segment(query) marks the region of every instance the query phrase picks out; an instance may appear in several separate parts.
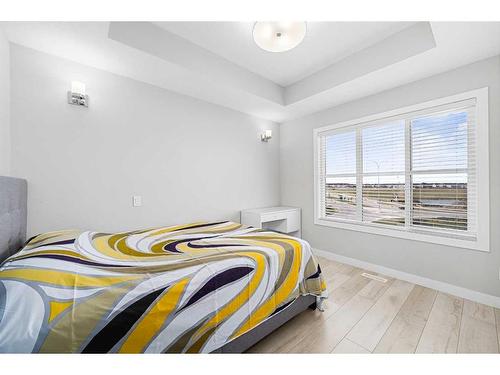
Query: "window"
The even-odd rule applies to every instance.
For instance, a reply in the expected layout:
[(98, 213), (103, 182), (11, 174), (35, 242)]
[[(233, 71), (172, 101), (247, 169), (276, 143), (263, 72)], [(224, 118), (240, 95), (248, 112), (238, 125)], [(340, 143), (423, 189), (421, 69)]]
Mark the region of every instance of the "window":
[(357, 120), (314, 130), (315, 148), (315, 224), (324, 225), (481, 250), (489, 250), (489, 186), (487, 89), (481, 89)]

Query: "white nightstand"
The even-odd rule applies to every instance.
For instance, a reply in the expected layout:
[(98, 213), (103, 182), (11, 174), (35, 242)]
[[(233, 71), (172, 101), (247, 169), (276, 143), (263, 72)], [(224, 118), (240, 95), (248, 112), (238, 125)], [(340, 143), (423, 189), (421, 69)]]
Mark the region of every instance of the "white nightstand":
[(279, 232), (288, 234), (297, 237), (301, 237), (301, 212), (300, 208), (290, 207), (268, 207), (264, 208), (248, 209), (241, 211), (241, 224), (249, 225), (258, 228), (274, 230)]

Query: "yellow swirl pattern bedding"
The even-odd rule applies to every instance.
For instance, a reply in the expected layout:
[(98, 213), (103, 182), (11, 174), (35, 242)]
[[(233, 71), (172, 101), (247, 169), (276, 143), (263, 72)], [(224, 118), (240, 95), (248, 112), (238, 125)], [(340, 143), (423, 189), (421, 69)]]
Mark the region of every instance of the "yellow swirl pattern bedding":
[(31, 239), (23, 250), (6, 260), (0, 268), (0, 352), (102, 353), (107, 352), (130, 353), (184, 353), (211, 352), (255, 327), (292, 302), (300, 295), (311, 294), (324, 298), (326, 288), (319, 266), (312, 255), (310, 246), (305, 241), (278, 233), (254, 229), (231, 222), (198, 223), (116, 234), (68, 231), (47, 233)]

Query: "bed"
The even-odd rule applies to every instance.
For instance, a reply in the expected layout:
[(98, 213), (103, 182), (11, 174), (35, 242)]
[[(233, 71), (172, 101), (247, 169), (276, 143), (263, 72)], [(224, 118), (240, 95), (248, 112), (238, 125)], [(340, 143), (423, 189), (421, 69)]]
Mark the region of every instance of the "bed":
[(118, 233), (105, 233), (73, 230), (44, 233), (24, 242), (26, 231), (26, 181), (7, 177), (0, 177), (0, 217), (2, 228), (0, 235), (0, 257), (6, 258), (0, 266), (0, 352), (32, 353), (241, 353), (306, 308), (315, 308), (327, 294), (320, 267), (306, 241), (275, 232), (256, 229), (229, 221), (195, 223)]

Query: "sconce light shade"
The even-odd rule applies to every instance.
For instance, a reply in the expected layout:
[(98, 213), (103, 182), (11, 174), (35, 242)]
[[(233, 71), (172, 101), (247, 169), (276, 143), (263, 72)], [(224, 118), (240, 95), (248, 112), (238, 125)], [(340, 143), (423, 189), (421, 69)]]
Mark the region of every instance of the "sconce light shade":
[(77, 93), (83, 95), (85, 95), (85, 84), (81, 82), (76, 81), (72, 81), (71, 84), (71, 92), (73, 93)]
[(268, 140), (272, 138), (272, 130), (265, 130), (264, 133), (261, 134), (261, 140), (264, 142), (268, 142)]
[(68, 102), (69, 104), (81, 106), (88, 107), (88, 95), (86, 95), (85, 90), (85, 84), (81, 82), (76, 81), (72, 81), (71, 84), (71, 91), (68, 91)]

